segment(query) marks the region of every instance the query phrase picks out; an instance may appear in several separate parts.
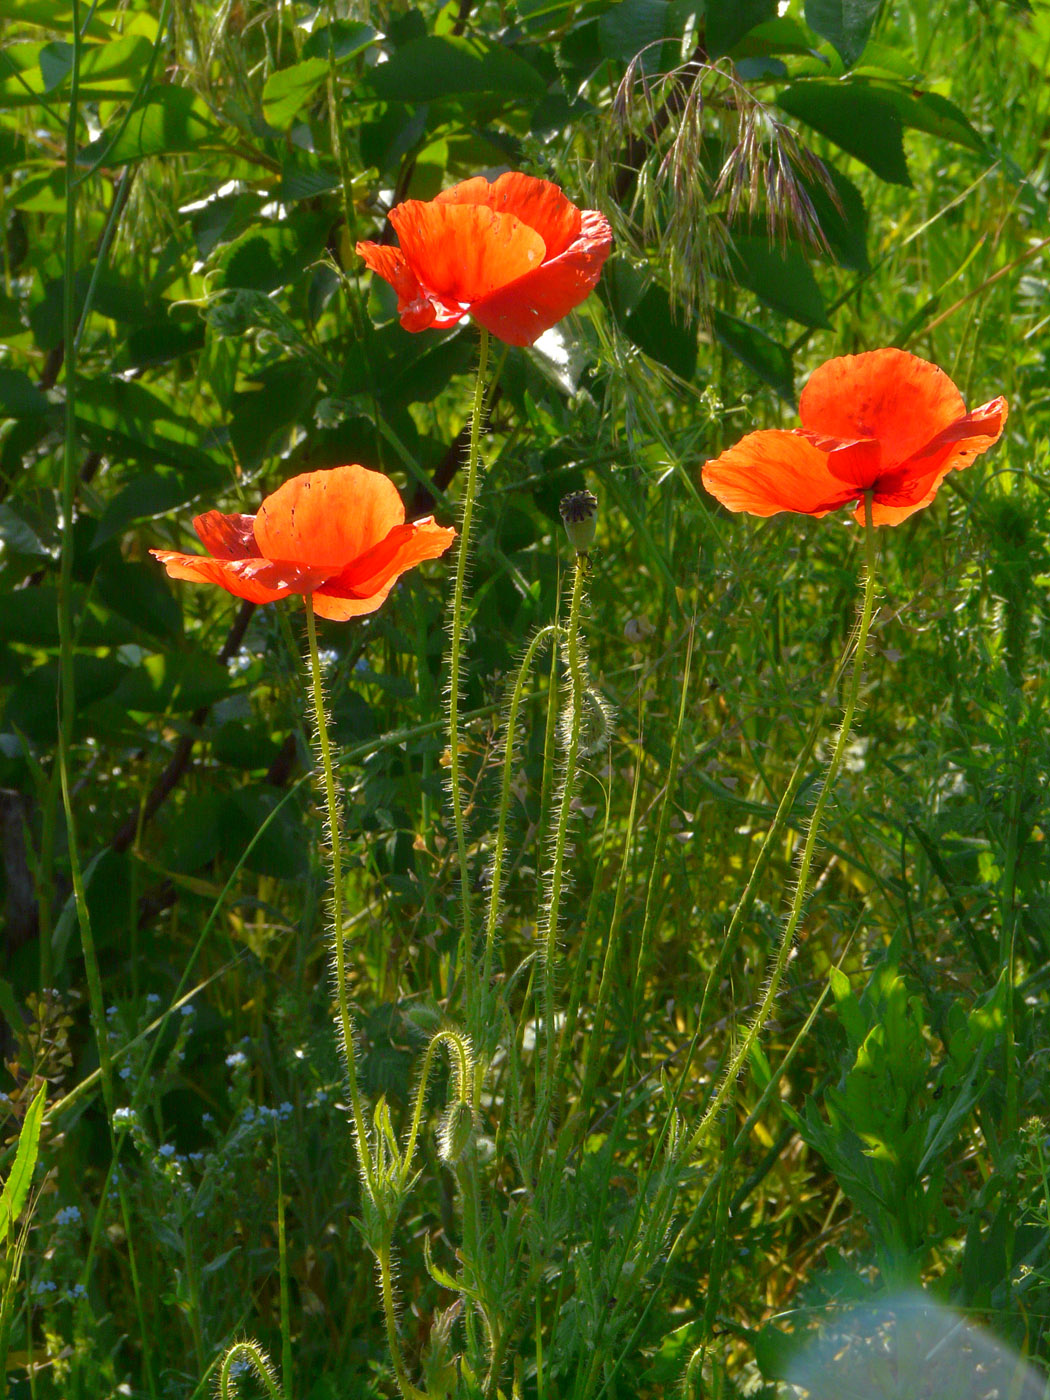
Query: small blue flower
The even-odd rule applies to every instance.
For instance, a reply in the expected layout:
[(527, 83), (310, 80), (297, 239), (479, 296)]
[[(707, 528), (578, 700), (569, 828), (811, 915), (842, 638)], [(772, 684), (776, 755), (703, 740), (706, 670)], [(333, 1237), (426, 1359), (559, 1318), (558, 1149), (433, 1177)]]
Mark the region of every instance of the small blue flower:
[(79, 1299), (87, 1296), (87, 1291), (84, 1285), (80, 1283), (75, 1283), (71, 1289), (69, 1296), (73, 1299)]
[(235, 1051), (227, 1055), (225, 1061), (226, 1066), (232, 1068), (237, 1068), (245, 1065), (249, 1062), (247, 1056), (241, 1051)]
[(81, 1213), (79, 1208), (75, 1204), (62, 1208), (55, 1214), (55, 1224), (62, 1225), (79, 1222), (81, 1219)]
[(164, 1143), (158, 1149), (158, 1154), (163, 1157), (170, 1158), (174, 1156), (176, 1152), (175, 1146), (169, 1143)]
[(161, 1001), (160, 995), (154, 992), (147, 994), (146, 1000), (149, 1005), (158, 1005)]

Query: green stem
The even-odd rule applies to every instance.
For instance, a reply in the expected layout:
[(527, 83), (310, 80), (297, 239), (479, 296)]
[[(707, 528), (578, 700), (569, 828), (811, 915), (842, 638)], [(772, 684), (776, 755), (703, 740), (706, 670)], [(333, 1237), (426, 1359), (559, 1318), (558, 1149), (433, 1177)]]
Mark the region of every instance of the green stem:
[(844, 714), (829, 764), (807, 827), (792, 904), (764, 995), (743, 1039), (733, 1056), (721, 1084), (689, 1141), (685, 1156), (690, 1156), (696, 1151), (732, 1089), (743, 1066), (774, 1005), (790, 956), (808, 892), (809, 874), (827, 802), (838, 775), (848, 743), (859, 692), (875, 596), (876, 546), (872, 514), (872, 490), (864, 494), (865, 565), (865, 589)]
[(506, 731), (501, 788), (487, 913), (482, 981), (482, 996), (486, 996), (491, 976), (496, 929), (499, 917), (503, 867), (505, 854), (507, 820), (511, 801), (517, 720), (525, 686), (538, 650), (549, 637), (557, 639), (564, 635), (564, 630), (555, 623), (539, 629), (533, 637), (522, 660), (511, 694), (506, 721)]
[(326, 718), (314, 611), (311, 594), (306, 594), (305, 603), (311, 682), (311, 694), (317, 740), (320, 753), (331, 846), (332, 882), (332, 928), (333, 974), (336, 985), (339, 1020), (339, 1034), (350, 1094), (357, 1152), (365, 1183), (370, 1195), (374, 1196), (374, 1177), (369, 1140), (357, 1076), (351, 1016), (347, 994), (342, 908), (343, 887), (340, 826), (335, 779)]
[(429, 1400), (427, 1393), (414, 1386), (409, 1380), (401, 1352), (397, 1331), (389, 1243), (383, 1242), (378, 1251), (381, 1289), (387, 1338), (398, 1388), (405, 1400)]
[(485, 374), (487, 365), (489, 342), (488, 332), (483, 326), (480, 330), (480, 347), (471, 418), (467, 479), (465, 488), (454, 584), (450, 655), (449, 703), (448, 710), (451, 791), (461, 890), (462, 916), (460, 959), (465, 984), (467, 1005), (471, 1005), (473, 986), (473, 949), (471, 925), (471, 897), (464, 814), (460, 744), (460, 695), (465, 582), (474, 504), (477, 488), (480, 426), (483, 415)]
[(72, 598), (76, 469), (76, 324), (75, 285), (77, 193), (75, 175), (81, 41), (79, 0), (72, 0), (73, 59), (69, 112), (66, 130), (66, 197), (64, 258), (63, 327), (66, 390), (64, 451), (62, 477), (62, 536), (57, 618), (60, 646), (59, 723), (57, 759), (74, 895), (88, 986), (90, 1014), (99, 1055), (104, 1099), (111, 1124), (115, 1101), (111, 1059), (105, 1021), (100, 969), (93, 937), (78, 846), (69, 775), (76, 707)]
[(580, 655), (579, 628), (585, 566), (583, 557), (576, 555), (567, 636), (567, 652), (571, 694), (568, 721), (568, 740), (550, 873), (543, 969), (546, 1030), (546, 1093), (550, 1094), (556, 1047), (554, 996), (555, 970), (560, 905), (564, 884), (564, 862), (569, 823), (576, 786), (576, 776), (583, 703), (584, 679)]
[(402, 1159), (401, 1176), (402, 1188), (408, 1184), (422, 1117), (426, 1093), (434, 1056), (440, 1045), (444, 1044), (450, 1053), (450, 1058), (456, 1077), (453, 1097), (471, 1102), (473, 1080), (469, 1047), (460, 1036), (449, 1030), (437, 1031), (427, 1046), (420, 1074), (409, 1134)]

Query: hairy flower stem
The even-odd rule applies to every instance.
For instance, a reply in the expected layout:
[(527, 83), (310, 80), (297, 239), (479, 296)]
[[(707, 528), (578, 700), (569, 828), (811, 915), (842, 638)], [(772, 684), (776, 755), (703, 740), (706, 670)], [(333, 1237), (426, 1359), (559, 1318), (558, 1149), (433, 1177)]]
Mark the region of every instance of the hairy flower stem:
[(480, 347), (471, 418), (467, 479), (465, 487), (454, 583), (450, 652), (450, 668), (448, 713), (451, 792), (461, 891), (462, 923), (460, 942), (460, 963), (463, 973), (467, 1007), (472, 1004), (474, 980), (470, 882), (464, 814), (459, 726), (463, 620), (465, 583), (474, 503), (477, 489), (480, 426), (483, 415), (485, 378), (489, 344), (488, 332), (483, 326), (480, 330)]
[(496, 934), (501, 904), (502, 880), (506, 846), (506, 830), (511, 801), (518, 715), (525, 689), (537, 652), (548, 638), (554, 638), (555, 646), (565, 631), (557, 624), (551, 624), (538, 630), (532, 638), (520, 665), (511, 693), (506, 716), (506, 736), (503, 759), (501, 787), (486, 919), (481, 1001), (478, 1010), (484, 1020), (486, 1010), (485, 1005), (491, 977)]
[(566, 641), (570, 688), (570, 703), (567, 719), (567, 745), (564, 774), (558, 800), (558, 809), (549, 882), (543, 967), (544, 1011), (546, 1023), (546, 1044), (545, 1097), (549, 1103), (556, 1048), (555, 1004), (555, 970), (560, 903), (564, 886), (564, 864), (569, 824), (575, 790), (584, 690), (584, 677), (580, 654), (579, 629), (585, 567), (585, 558), (576, 555)]
[(388, 1345), (394, 1368), (397, 1385), (404, 1400), (428, 1400), (427, 1393), (413, 1385), (409, 1379), (402, 1355), (397, 1331), (390, 1250), (388, 1242), (384, 1241), (377, 1251), (384, 1316)]
[(336, 986), (339, 1020), (339, 1036), (348, 1079), (357, 1152), (367, 1189), (374, 1197), (374, 1173), (357, 1075), (350, 1009), (347, 994), (342, 909), (343, 886), (340, 825), (334, 772), (326, 718), (314, 609), (311, 594), (305, 594), (305, 603), (311, 683), (311, 695), (316, 734), (320, 753), (331, 847), (332, 887), (332, 928), (333, 974)]
[(875, 596), (876, 542), (872, 516), (872, 490), (864, 494), (865, 564), (865, 587), (851, 673), (841, 726), (808, 824), (790, 911), (762, 1000), (741, 1042), (733, 1055), (721, 1084), (689, 1141), (685, 1156), (690, 1156), (696, 1151), (720, 1111), (773, 1007), (788, 963), (807, 896), (810, 870), (827, 802), (838, 776), (849, 740), (859, 692)]

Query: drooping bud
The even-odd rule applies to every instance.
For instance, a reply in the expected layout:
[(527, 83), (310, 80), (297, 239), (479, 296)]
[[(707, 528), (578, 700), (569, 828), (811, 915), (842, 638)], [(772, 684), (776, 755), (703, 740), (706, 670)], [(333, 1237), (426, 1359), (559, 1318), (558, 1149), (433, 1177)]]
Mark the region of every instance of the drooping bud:
[(598, 502), (596, 495), (585, 489), (570, 493), (563, 497), (560, 503), (560, 512), (570, 544), (578, 555), (585, 555), (593, 542), (596, 533)]
[(461, 1099), (451, 1103), (440, 1121), (438, 1133), (438, 1143), (440, 1158), (453, 1165), (461, 1158), (471, 1142), (474, 1130), (474, 1116), (470, 1105)]

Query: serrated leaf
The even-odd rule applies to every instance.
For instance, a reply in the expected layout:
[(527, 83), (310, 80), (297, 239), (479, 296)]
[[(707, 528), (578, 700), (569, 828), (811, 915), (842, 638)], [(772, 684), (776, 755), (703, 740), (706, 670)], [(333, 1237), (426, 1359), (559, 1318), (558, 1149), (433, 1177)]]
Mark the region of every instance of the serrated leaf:
[(755, 27), (775, 18), (777, 14), (777, 0), (708, 0), (705, 31), (707, 46), (712, 57), (720, 57), (728, 53)]
[(774, 389), (776, 393), (788, 403), (795, 403), (793, 364), (790, 351), (762, 329), (717, 308), (714, 313), (713, 328), (715, 338), (760, 379)]
[(884, 181), (911, 186), (903, 145), (903, 122), (893, 103), (880, 91), (864, 83), (831, 81), (816, 79), (792, 83), (778, 93), (776, 101), (782, 109), (820, 132), (844, 151), (860, 160)]
[(770, 245), (763, 236), (734, 235), (731, 256), (735, 272), (741, 284), (749, 288), (769, 307), (807, 326), (825, 327), (829, 325), (822, 294), (807, 260), (797, 245)]
[(418, 104), (436, 99), (477, 93), (497, 94), (504, 98), (516, 96), (540, 97), (546, 91), (546, 81), (532, 66), (504, 45), (479, 39), (429, 35), (411, 41), (398, 50), (389, 61), (371, 70), (367, 80), (372, 90), (381, 99)]
[(38, 1091), (26, 1113), (19, 1136), (14, 1162), (0, 1198), (0, 1243), (7, 1239), (22, 1210), (31, 1184), (33, 1171), (37, 1160), (40, 1134), (42, 1128), (47, 1088), (46, 1082)]
[(329, 64), (326, 58), (314, 57), (271, 73), (264, 85), (262, 95), (263, 114), (269, 125), (280, 130), (286, 130), (298, 114), (309, 103), (329, 73)]
[(842, 59), (847, 68), (853, 66), (861, 56), (880, 8), (881, 0), (805, 0), (805, 22), (818, 34), (830, 42)]
[(193, 152), (206, 146), (222, 145), (223, 131), (213, 120), (208, 108), (192, 89), (159, 83), (152, 87), (143, 103), (137, 107), (111, 145), (106, 144), (111, 139), (104, 136), (81, 152), (80, 161), (111, 167), (129, 163), (150, 156)]

